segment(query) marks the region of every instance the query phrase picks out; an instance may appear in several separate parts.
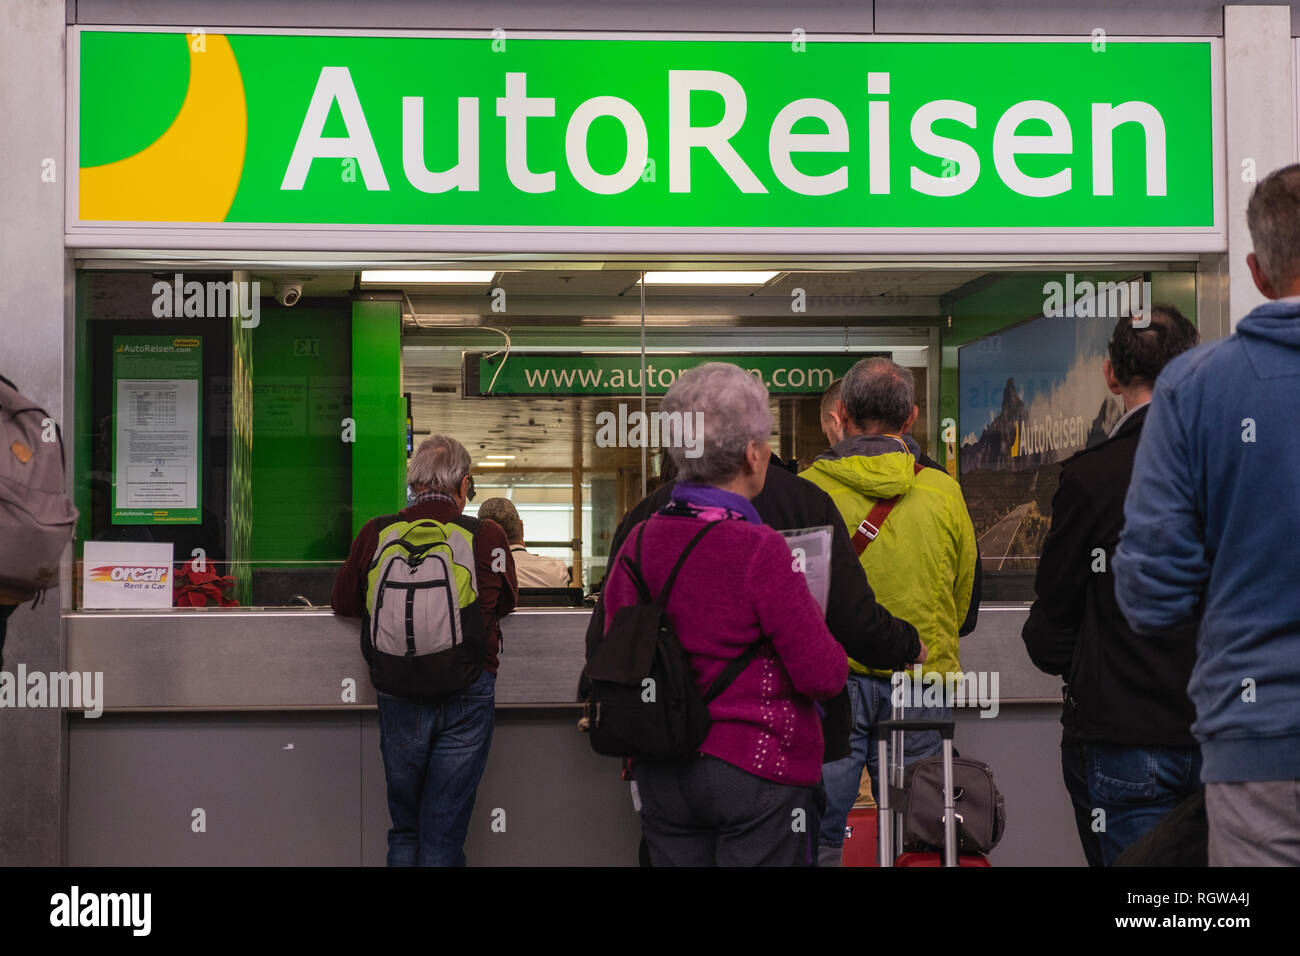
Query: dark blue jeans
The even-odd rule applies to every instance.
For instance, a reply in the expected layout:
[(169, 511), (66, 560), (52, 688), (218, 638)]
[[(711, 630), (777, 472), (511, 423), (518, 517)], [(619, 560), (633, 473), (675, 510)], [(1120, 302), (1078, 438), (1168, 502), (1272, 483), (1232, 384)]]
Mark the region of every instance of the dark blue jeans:
[(1093, 820), (1091, 811), (1094, 805), (1089, 794), (1089, 777), (1086, 745), (1074, 739), (1063, 737), (1061, 747), (1061, 759), (1064, 783), (1071, 802), (1080, 841), (1088, 866), (1098, 867), (1103, 865), (1099, 834), (1092, 829)]
[(465, 866), (463, 847), (479, 782), (484, 772), (494, 726), (495, 675), (484, 671), (472, 685), (453, 697), (434, 702), (378, 694), (380, 742), (385, 768), (391, 821), (387, 862), (389, 866)]
[[(850, 673), (846, 682), (852, 708), (851, 756), (823, 765), (823, 780), (826, 790), (826, 809), (820, 825), (820, 843), (822, 847), (839, 848), (843, 846), (847, 819), (859, 792), (861, 774), (865, 766), (870, 772), (874, 799), (880, 800), (881, 782), (878, 766), (878, 738), (876, 724), (891, 717), (891, 684), (888, 679)], [(937, 731), (909, 731), (904, 734), (904, 764), (909, 765), (919, 759), (940, 754), (942, 750), (942, 737)], [(952, 720), (952, 709), (943, 707), (908, 707), (902, 712), (905, 719)]]
[(1201, 764), (1200, 748), (1144, 748), (1113, 745), (1089, 744), (1085, 746), (1089, 796), (1093, 809), (1104, 810), (1104, 828), (1099, 833), (1103, 863), (1109, 867), (1121, 853), (1153, 827), (1170, 811), (1198, 789)]

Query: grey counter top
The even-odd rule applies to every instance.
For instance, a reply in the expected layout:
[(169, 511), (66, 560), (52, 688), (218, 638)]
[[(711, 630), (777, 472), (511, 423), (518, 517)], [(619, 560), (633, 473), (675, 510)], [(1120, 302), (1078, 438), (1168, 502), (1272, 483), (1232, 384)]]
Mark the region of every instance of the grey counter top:
[[(374, 705), (375, 698), (360, 651), (357, 623), (318, 609), (245, 609), (70, 612), (66, 614), (66, 671), (103, 672), (105, 711), (347, 709)], [(505, 618), (497, 700), (503, 708), (572, 706), (584, 657), (584, 637), (590, 611), (573, 609), (524, 609)], [(1002, 703), (1060, 701), (1060, 680), (1039, 673), (1028, 660), (1019, 636), (1028, 608), (1021, 605), (987, 605), (981, 608), (979, 628), (961, 642), (962, 669), (983, 674), (989, 692), (995, 687)]]

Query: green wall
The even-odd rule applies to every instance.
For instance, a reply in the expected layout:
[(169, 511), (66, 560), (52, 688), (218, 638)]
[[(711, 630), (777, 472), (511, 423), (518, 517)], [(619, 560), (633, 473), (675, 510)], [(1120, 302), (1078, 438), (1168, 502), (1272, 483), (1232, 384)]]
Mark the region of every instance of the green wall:
[(394, 512), (404, 506), (406, 499), (405, 472), (405, 409), (401, 383), (401, 325), (400, 304), (396, 301), (357, 301), (352, 308), (352, 417), (355, 422), (355, 436), (351, 446), (352, 502), (352, 536), (370, 517)]
[(346, 557), (350, 541), (351, 453), (343, 438), (344, 419), (349, 415), (351, 376), (351, 304), (343, 300), (334, 305), (279, 308), (264, 301), (259, 325), (249, 333), (253, 360), (252, 527), (252, 555), (257, 564), (298, 564), (315, 561), (338, 562)]

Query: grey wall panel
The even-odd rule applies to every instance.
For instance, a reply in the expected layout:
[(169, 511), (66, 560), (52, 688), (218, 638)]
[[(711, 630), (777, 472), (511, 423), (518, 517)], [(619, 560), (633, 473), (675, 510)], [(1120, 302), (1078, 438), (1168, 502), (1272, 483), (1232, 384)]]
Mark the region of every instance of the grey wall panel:
[[(72, 865), (358, 865), (361, 847), (359, 770), (361, 763), (360, 714), (269, 715), (119, 716), (98, 719), (70, 718), (68, 862)], [(206, 832), (193, 832), (194, 809), (206, 811)]]
[[(67, 275), (63, 246), (64, 135), (64, 62), (65, 8), (62, 0), (20, 0), (0, 4), (0, 217), (0, 372), (47, 410), (56, 421), (63, 422), (65, 308)], [(56, 710), (0, 710), (0, 865), (51, 865), (60, 862), (59, 827), (63, 754), (62, 715)], [(52, 591), (37, 612), (21, 607), (10, 620), (4, 660), (11, 673), (18, 662), (45, 673), (62, 669), (58, 607), (66, 592)]]
[(876, 30), (880, 34), (1009, 35), (1056, 35), (1090, 37), (1094, 29), (1103, 29), (1107, 35), (1166, 36), (1221, 36), (1223, 32), (1223, 3), (1212, 0), (1080, 0), (1044, 3), (1039, 0), (875, 0)]
[(1060, 762), (1060, 705), (1016, 705), (1004, 708), (996, 718), (982, 718), (970, 711), (959, 711), (955, 743), (961, 753), (987, 762), (1006, 801), (1008, 830), (989, 858), (995, 866), (1084, 866), (1085, 861), (1074, 824), (1070, 800), (1063, 784)]
[[(793, 7), (778, 0), (757, 0), (720, 4), (698, 4), (685, 0), (663, 0), (652, 5), (633, 0), (554, 0), (530, 4), (507, 2), (376, 0), (362, 4), (349, 0), (153, 0), (75, 0), (75, 20), (81, 24), (411, 29), (544, 30), (757, 31), (787, 33), (797, 27), (809, 32), (970, 35), (1087, 34), (1099, 26), (1110, 35), (1222, 36), (1224, 3), (1211, 0), (1086, 0), (1044, 3), (1039, 0), (876, 0), (872, 3), (849, 0), (816, 0)], [(1290, 5), (1294, 32), (1297, 4), (1252, 0), (1249, 5)]]
[[(620, 762), (593, 754), (586, 738), (575, 731), (575, 717), (524, 717), (499, 710), (491, 750), (465, 843), (469, 866), (635, 866), (640, 832), (639, 818), (632, 808), (628, 784), (619, 780)], [(385, 861), (389, 819), (376, 713), (364, 717), (362, 754), (363, 864), (382, 867)], [(495, 820), (504, 820), (505, 831), (492, 829)]]
[[(122, 715), (71, 722), (69, 863), (79, 865), (384, 865), (389, 822), (376, 716), (365, 715)], [(471, 866), (635, 866), (639, 824), (616, 761), (595, 756), (568, 718), (524, 716), (499, 711), (493, 745), (470, 825), (466, 851)], [(956, 746), (990, 764), (1008, 805), (1008, 833), (993, 855), (995, 865), (1081, 865), (1083, 861), (1059, 767), (1059, 708), (1048, 705), (1012, 705), (992, 720), (961, 712)], [(191, 812), (196, 806), (207, 810), (207, 833), (192, 833)], [(504, 832), (492, 828), (497, 819), (505, 819)]]
[(76, 19), (80, 24), (140, 24), (190, 26), (308, 27), (401, 29), (522, 30), (760, 31), (787, 33), (799, 26), (806, 31), (872, 32), (872, 4), (853, 0), (820, 0), (793, 9), (783, 0), (753, 0), (743, 3), (700, 4), (689, 0), (659, 0), (651, 5), (635, 0), (556, 0), (528, 4), (485, 0), (372, 0), (363, 4), (348, 0), (189, 0), (77, 0)]

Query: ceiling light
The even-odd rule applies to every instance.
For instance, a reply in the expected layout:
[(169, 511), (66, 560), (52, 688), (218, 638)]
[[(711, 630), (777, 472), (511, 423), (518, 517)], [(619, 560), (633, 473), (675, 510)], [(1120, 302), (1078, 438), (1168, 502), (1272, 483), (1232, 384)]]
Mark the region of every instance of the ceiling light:
[(673, 285), (763, 285), (780, 273), (775, 271), (769, 272), (743, 271), (704, 271), (698, 272), (676, 271), (645, 272), (644, 280), (646, 284)]
[(478, 463), (478, 467), (499, 467), (503, 468), (506, 467), (506, 463), (501, 461), (482, 461)]
[(489, 283), (496, 274), (496, 271), (474, 270), (362, 270), (361, 283), (400, 284), (476, 284)]
[(486, 455), (485, 458), (490, 459), (510, 460), (514, 460), (516, 456), (514, 455)]

